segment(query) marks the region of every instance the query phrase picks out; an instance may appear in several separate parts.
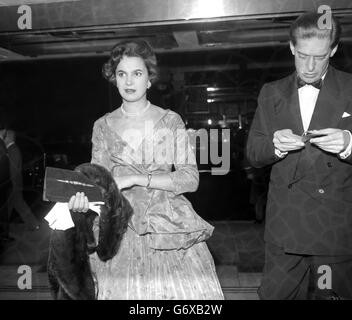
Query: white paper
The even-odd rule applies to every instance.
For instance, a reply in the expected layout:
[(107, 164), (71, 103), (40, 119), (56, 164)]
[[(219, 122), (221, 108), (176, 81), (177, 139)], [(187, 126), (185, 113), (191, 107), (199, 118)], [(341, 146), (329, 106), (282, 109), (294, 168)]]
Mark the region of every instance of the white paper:
[[(48, 222), (50, 228), (56, 230), (66, 230), (74, 227), (74, 223), (71, 217), (71, 215), (68, 207), (68, 203), (57, 202), (47, 215), (43, 218)], [(99, 216), (100, 214), (101, 205), (105, 202), (89, 202), (89, 209), (96, 212)]]

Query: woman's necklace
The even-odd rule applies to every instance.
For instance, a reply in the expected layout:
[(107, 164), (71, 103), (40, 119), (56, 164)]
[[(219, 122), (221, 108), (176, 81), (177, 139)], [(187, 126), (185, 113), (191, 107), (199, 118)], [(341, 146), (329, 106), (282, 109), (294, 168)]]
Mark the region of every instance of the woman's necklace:
[(146, 112), (149, 108), (151, 104), (150, 104), (149, 100), (147, 104), (142, 110), (141, 110), (137, 112), (129, 112), (124, 109), (124, 105), (122, 103), (121, 108), (122, 113), (126, 115), (127, 116), (129, 116), (134, 117), (139, 116)]

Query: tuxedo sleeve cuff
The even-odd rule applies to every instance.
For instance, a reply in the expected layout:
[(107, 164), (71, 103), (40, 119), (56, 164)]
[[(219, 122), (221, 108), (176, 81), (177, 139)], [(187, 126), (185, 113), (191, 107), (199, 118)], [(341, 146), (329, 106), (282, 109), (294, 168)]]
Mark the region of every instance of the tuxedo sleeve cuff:
[(343, 131), (348, 132), (349, 136), (350, 136), (350, 140), (348, 145), (346, 149), (343, 152), (339, 153), (339, 157), (342, 159), (345, 159), (351, 155), (352, 147), (352, 135), (350, 131), (346, 130)]
[(288, 153), (289, 152), (281, 152), (280, 150), (276, 149), (275, 150), (275, 155), (280, 158), (284, 158)]

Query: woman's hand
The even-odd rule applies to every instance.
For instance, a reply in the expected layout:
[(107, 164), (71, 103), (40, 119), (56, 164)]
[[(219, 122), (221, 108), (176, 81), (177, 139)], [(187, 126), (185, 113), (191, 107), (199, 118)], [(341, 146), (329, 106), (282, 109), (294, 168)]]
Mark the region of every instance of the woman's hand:
[(87, 212), (89, 208), (89, 203), (88, 199), (83, 192), (77, 192), (76, 195), (72, 196), (69, 201), (68, 204), (69, 209), (75, 212)]
[(115, 179), (115, 181), (119, 189), (121, 190), (132, 187), (132, 186), (136, 185), (136, 175), (128, 175), (124, 176), (120, 176)]

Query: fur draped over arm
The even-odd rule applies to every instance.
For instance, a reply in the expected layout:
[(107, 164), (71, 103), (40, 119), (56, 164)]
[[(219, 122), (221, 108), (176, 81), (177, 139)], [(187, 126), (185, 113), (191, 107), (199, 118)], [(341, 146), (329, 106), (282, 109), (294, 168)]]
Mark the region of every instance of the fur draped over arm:
[(98, 244), (96, 244), (93, 231), (93, 226), (96, 213), (90, 210), (86, 213), (70, 212), (75, 227), (64, 231), (60, 230), (53, 230), (51, 235), (49, 251), (48, 270), (49, 281), (52, 294), (54, 299), (95, 299), (96, 297), (94, 282), (91, 272), (89, 261), (89, 254), (96, 252), (98, 256), (102, 261), (106, 261), (114, 257), (118, 251), (123, 236), (127, 229), (133, 210), (127, 199), (122, 195), (109, 171), (100, 165), (87, 163), (78, 166), (75, 170), (81, 172), (94, 183), (100, 187), (105, 204), (101, 206), (101, 211), (99, 219), (99, 229)]

